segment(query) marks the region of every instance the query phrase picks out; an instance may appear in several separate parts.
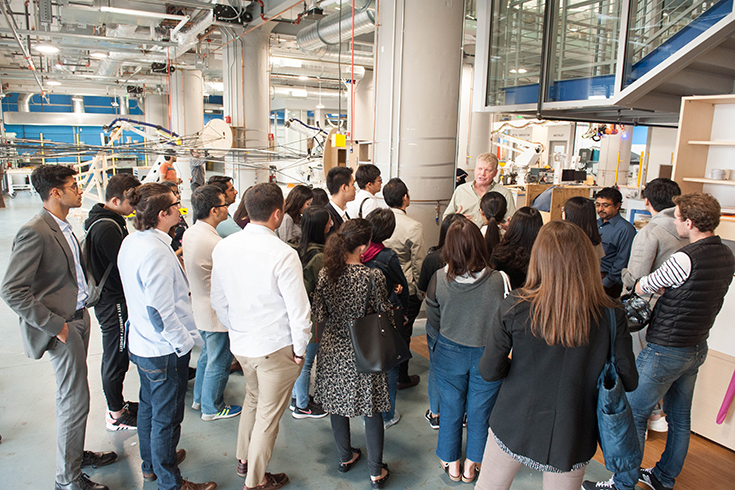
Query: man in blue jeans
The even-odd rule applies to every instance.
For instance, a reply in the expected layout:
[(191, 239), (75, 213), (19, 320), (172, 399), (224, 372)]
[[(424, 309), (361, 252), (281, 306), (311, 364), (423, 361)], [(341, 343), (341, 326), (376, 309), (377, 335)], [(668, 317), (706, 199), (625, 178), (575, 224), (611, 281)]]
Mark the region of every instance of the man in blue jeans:
[(158, 490), (215, 490), (216, 482), (198, 484), (182, 479), (178, 466), (185, 456), (185, 451), (176, 449), (180, 436), (191, 351), (194, 345), (202, 345), (202, 341), (193, 319), (188, 282), (181, 264), (171, 247), (171, 239), (167, 231), (178, 223), (180, 202), (166, 185), (150, 183), (127, 191), (126, 196), (136, 212), (134, 225), (138, 232), (128, 236), (123, 242), (118, 257), (118, 264), (129, 315), (127, 324), (130, 359), (138, 368), (140, 380), (140, 399), (137, 423), (143, 476), (146, 481), (158, 480)]
[(691, 420), (691, 407), (698, 369), (706, 359), (708, 334), (722, 305), (735, 271), (735, 259), (731, 251), (714, 233), (720, 219), (720, 206), (716, 199), (707, 194), (695, 193), (672, 198), (676, 206), (674, 214), (677, 231), (680, 237), (689, 239), (690, 243), (675, 253), (654, 272), (641, 278), (635, 288), (638, 293), (658, 293), (663, 294), (656, 304), (646, 338), (648, 345), (641, 351), (636, 362), (639, 373), (639, 386), (628, 397), (633, 413), (640, 445), (643, 450), (648, 418), (657, 402), (662, 399), (669, 427), (665, 451), (655, 467), (616, 474), (609, 481), (599, 482), (586, 481), (583, 485), (584, 490), (603, 489), (632, 490), (639, 481), (654, 490), (673, 489), (676, 476), (681, 472), (688, 450)]

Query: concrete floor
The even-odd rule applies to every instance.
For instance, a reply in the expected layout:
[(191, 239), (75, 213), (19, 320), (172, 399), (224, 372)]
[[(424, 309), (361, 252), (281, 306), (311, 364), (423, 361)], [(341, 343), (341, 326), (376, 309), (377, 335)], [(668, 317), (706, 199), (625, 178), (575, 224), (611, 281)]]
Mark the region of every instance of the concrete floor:
[[(29, 360), (23, 353), (17, 316), (0, 300), (0, 436), (0, 490), (53, 488), (55, 473), (55, 444), (54, 413), (55, 381), (47, 355), (40, 361)], [(384, 460), (392, 469), (387, 489), (434, 489), (470, 486), (450, 482), (442, 470), (435, 454), (437, 431), (430, 429), (424, 417), (428, 404), (426, 388), (428, 361), (417, 354), (411, 362), (411, 372), (421, 375), (422, 381), (417, 387), (399, 392), (397, 407), (402, 416), (400, 423), (386, 430)], [(291, 481), (288, 489), (368, 489), (368, 468), (364, 460), (347, 474), (337, 473), (337, 455), (328, 418), (317, 420), (294, 420), (288, 410), (282, 418), (280, 432), (269, 468), (273, 472), (287, 472)], [(101, 341), (99, 329), (95, 320), (92, 327), (88, 358), (91, 407), (88, 424), (86, 448), (95, 451), (116, 451), (120, 459), (115, 464), (95, 470), (86, 469), (93, 480), (101, 482), (113, 489), (156, 489), (156, 483), (143, 483), (136, 432), (107, 432), (104, 425), (105, 405), (100, 378)], [(245, 480), (236, 475), (235, 449), (238, 418), (204, 423), (191, 408), (191, 390), (187, 396), (185, 416), (179, 448), (187, 449), (187, 458), (180, 468), (184, 477), (196, 482), (214, 480), (223, 489), (241, 489)], [(0, 273), (5, 273), (13, 238), (18, 228), (41, 208), (40, 199), (26, 191), (20, 191), (15, 199), (6, 198), (7, 209), (0, 209)], [(541, 489), (541, 474), (524, 468), (515, 479), (512, 490)], [(245, 383), (242, 375), (232, 375), (225, 394), (226, 402), (240, 405), (245, 395)], [(137, 372), (132, 364), (125, 383), (125, 399), (136, 400), (139, 384)], [(611, 475), (599, 463), (592, 461), (587, 470), (587, 479), (607, 479)], [(365, 449), (363, 424), (353, 420), (353, 445)], [(81, 239), (81, 218), (70, 217)], [(417, 322), (416, 335), (423, 335), (423, 322)]]

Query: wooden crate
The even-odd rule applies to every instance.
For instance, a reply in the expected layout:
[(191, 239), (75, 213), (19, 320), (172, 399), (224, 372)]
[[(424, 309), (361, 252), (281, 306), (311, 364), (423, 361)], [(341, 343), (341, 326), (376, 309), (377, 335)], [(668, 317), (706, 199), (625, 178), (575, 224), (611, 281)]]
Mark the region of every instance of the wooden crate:
[[(562, 218), (562, 209), (565, 202), (572, 197), (580, 196), (589, 198), (594, 188), (589, 186), (557, 186), (552, 191), (552, 196), (550, 210), (548, 213), (542, 213), (545, 222)], [(528, 184), (526, 187), (525, 202), (525, 206), (532, 206), (534, 200), (546, 190), (552, 186), (552, 184)]]

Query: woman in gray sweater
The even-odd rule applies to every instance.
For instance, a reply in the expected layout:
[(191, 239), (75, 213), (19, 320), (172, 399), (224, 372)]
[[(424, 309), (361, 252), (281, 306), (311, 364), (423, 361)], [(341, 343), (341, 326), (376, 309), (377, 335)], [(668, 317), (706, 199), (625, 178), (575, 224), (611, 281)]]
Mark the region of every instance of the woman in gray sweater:
[[(441, 419), (436, 453), (450, 480), (469, 483), (475, 480), (487, 440), (488, 420), (502, 381), (487, 382), (479, 375), (478, 364), (484, 351), (486, 336), (506, 290), (502, 273), (488, 268), (488, 250), (478, 227), (464, 217), (454, 222), (448, 229), (441, 257), (447, 265), (434, 274), (427, 291), (427, 321), (439, 331), (433, 354), (436, 379), (440, 394)], [(462, 452), (462, 426), (465, 412), (467, 416), (467, 433), (466, 458), (463, 470), (460, 463)]]

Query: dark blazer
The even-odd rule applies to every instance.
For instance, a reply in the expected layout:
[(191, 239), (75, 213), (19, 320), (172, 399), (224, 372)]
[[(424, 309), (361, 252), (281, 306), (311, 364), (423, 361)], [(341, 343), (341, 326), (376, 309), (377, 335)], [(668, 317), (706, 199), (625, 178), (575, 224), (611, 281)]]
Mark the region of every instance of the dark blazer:
[(343, 223), (344, 221), (332, 202), (330, 200), (326, 206), (325, 206), (329, 213), (331, 217), (333, 222), (333, 227), (329, 230), (328, 234), (330, 234), (337, 231)]
[(14, 240), (10, 258), (0, 294), (13, 311), (19, 315), (22, 338), (26, 355), (34, 359), (40, 359), (47, 350), (55, 345), (57, 335), (63, 328), (65, 322), (73, 317), (76, 309), (78, 287), (73, 254), (62, 232), (54, 218), (45, 208), (20, 228)]
[[(524, 456), (542, 465), (549, 465), (564, 471), (570, 471), (574, 465), (590, 460), (596, 452), (598, 431), (596, 414), (598, 377), (609, 355), (610, 333), (606, 311), (599, 323), (593, 321), (588, 345), (568, 349), (560, 345), (550, 346), (544, 340), (530, 333), (530, 303), (526, 301), (519, 302), (518, 293), (514, 291), (503, 301), (490, 329), (484, 353), (479, 364), (480, 375), (487, 381), (504, 380), (490, 419), (490, 425), (494, 434), (512, 453)], [(616, 363), (620, 377), (626, 390), (631, 391), (637, 387), (638, 375), (624, 311), (616, 308)], [(507, 358), (512, 349), (512, 360)]]

